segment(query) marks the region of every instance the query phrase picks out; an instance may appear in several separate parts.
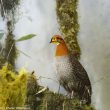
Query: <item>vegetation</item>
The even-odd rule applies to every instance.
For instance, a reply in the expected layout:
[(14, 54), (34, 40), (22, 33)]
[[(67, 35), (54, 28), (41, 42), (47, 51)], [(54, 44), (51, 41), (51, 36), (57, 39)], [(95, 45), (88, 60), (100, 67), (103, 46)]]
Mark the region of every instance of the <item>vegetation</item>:
[(46, 91), (38, 95), (41, 95), (42, 97), (40, 105), (38, 106), (36, 110), (96, 110), (91, 106), (85, 105), (81, 105), (79, 100), (75, 99), (69, 99), (65, 96), (61, 94), (51, 92), (51, 91), (48, 90), (50, 89), (46, 89)]
[(0, 71), (0, 107), (2, 107), (2, 110), (6, 110), (6, 107), (20, 107), (24, 106), (26, 97), (26, 87), (27, 75), (25, 71), (25, 70), (22, 69), (19, 73), (19, 75), (16, 75), (12, 68), (11, 69), (9, 65), (7, 65), (3, 67)]
[(11, 65), (7, 64), (1, 69), (0, 70), (0, 107), (2, 107), (2, 110), (6, 110), (6, 108), (13, 108), (20, 107), (27, 108), (27, 107), (31, 109), (32, 110), (95, 110), (93, 107), (89, 106), (83, 104), (81, 105), (79, 100), (75, 99), (69, 99), (65, 96), (61, 94), (55, 93), (51, 91), (47, 88), (45, 88), (41, 86), (37, 83), (37, 80), (33, 73), (33, 71), (31, 74), (27, 73), (23, 68), (17, 75), (16, 72)]
[(36, 110), (36, 108), (38, 105), (37, 100), (35, 95), (39, 90), (39, 85), (38, 85), (36, 77), (32, 74), (31, 73), (28, 77), (27, 82), (27, 89), (26, 96), (27, 94), (26, 105), (28, 106), (32, 109), (30, 110)]
[(5, 56), (4, 56), (7, 62), (10, 62), (8, 63), (14, 66), (15, 66), (15, 60), (17, 56), (17, 51), (15, 42), (13, 33), (12, 32), (12, 23), (13, 22), (9, 21), (7, 22), (8, 32), (6, 39), (5, 43), (6, 41), (5, 46)]
[[(14, 43), (21, 41), (29, 39), (36, 35), (32, 34), (25, 36), (17, 40), (14, 39), (13, 31), (14, 27), (15, 13), (16, 8), (19, 4), (20, 0), (0, 0), (1, 16), (6, 19), (7, 19), (7, 29), (8, 33), (6, 37), (5, 54), (2, 55), (1, 53), (0, 57), (0, 105), (0, 109), (4, 110), (12, 108), (12, 109), (16, 110), (15, 106), (16, 107), (24, 107), (24, 109), (29, 108), (31, 109), (29, 110), (94, 110), (94, 108), (90, 106), (85, 105), (81, 105), (79, 100), (75, 99), (69, 99), (65, 96), (61, 94), (55, 93), (46, 88), (43, 87), (38, 84), (36, 76), (32, 73), (35, 73), (33, 72), (30, 74), (28, 73), (23, 69), (19, 72), (16, 71), (14, 67), (15, 67), (15, 61), (17, 54), (16, 48), (16, 44)], [(70, 51), (73, 52), (74, 49), (78, 54), (78, 58), (80, 54), (80, 49), (77, 40), (77, 35), (79, 28), (78, 22), (77, 7), (77, 0), (56, 0), (57, 2), (57, 11), (58, 21), (60, 25), (60, 29), (64, 37)], [(8, 64), (5, 63), (8, 61)]]
[(57, 14), (58, 22), (59, 23), (61, 32), (65, 40), (70, 51), (70, 52), (74, 53), (74, 51), (77, 56), (78, 57), (80, 57), (80, 48), (77, 41), (77, 35), (79, 30), (78, 17), (77, 8), (77, 4), (78, 0), (56, 0), (57, 7), (56, 10)]
[(5, 46), (5, 51), (3, 56), (1, 57), (5, 57), (3, 58), (11, 64), (11, 65), (15, 66), (15, 61), (17, 54), (15, 42), (13, 33), (15, 21), (15, 19), (16, 15), (15, 17), (16, 10), (17, 8), (20, 3), (20, 0), (0, 0), (0, 9), (1, 15), (3, 18), (4, 19), (5, 19), (7, 23), (6, 22), (7, 26), (7, 32)]

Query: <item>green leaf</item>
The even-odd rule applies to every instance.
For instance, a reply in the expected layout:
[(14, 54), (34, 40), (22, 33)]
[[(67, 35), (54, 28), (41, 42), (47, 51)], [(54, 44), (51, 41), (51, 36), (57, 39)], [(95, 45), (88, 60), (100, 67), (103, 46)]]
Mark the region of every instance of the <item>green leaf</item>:
[(17, 49), (19, 52), (23, 54), (29, 58), (31, 58), (31, 57), (22, 51), (18, 49)]
[(5, 33), (0, 33), (0, 40), (1, 40), (4, 34)]
[(35, 34), (31, 34), (24, 36), (16, 40), (16, 42), (18, 42), (30, 39), (36, 36)]

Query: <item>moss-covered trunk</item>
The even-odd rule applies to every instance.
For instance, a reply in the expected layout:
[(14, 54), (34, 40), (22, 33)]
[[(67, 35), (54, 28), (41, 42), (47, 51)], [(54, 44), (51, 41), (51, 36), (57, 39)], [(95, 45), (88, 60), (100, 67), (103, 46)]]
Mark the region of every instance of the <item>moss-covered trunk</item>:
[(1, 16), (4, 17), (2, 18), (6, 20), (7, 24), (7, 32), (5, 46), (5, 50), (4, 54), (5, 53), (2, 57), (5, 57), (3, 58), (7, 61), (4, 61), (4, 63), (7, 62), (14, 66), (15, 66), (15, 59), (17, 55), (16, 51), (16, 47), (13, 33), (15, 21), (15, 14), (18, 4), (19, 6), (20, 0), (0, 0), (0, 8)]
[(78, 44), (77, 37), (79, 29), (78, 18), (77, 8), (78, 0), (56, 0), (57, 7), (56, 8), (57, 15), (59, 26), (60, 24), (60, 29), (63, 36), (65, 40), (70, 51), (71, 52), (76, 54), (77, 52), (77, 57), (80, 57), (80, 48)]
[(8, 32), (6, 37), (5, 48), (5, 57), (8, 63), (9, 63), (14, 66), (13, 67), (15, 66), (15, 60), (17, 56), (17, 51), (15, 43), (14, 36), (12, 32), (12, 23), (13, 22), (9, 21), (7, 23), (7, 28)]

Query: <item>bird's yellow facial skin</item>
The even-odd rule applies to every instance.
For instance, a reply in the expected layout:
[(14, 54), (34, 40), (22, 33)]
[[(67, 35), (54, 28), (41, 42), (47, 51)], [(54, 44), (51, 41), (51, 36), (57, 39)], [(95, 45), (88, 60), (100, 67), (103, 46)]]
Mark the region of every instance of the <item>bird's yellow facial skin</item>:
[(57, 38), (52, 38), (51, 41), (52, 45), (53, 44), (59, 45), (61, 43), (59, 42), (58, 42)]
[(60, 36), (56, 35), (54, 36), (53, 36), (50, 43), (54, 44), (59, 45), (63, 40)]
[(64, 39), (60, 37), (62, 36), (56, 35), (54, 36), (53, 36), (50, 43), (52, 43), (57, 45), (56, 49), (56, 53), (55, 56), (63, 56), (68, 54), (68, 49), (64, 40), (62, 40)]

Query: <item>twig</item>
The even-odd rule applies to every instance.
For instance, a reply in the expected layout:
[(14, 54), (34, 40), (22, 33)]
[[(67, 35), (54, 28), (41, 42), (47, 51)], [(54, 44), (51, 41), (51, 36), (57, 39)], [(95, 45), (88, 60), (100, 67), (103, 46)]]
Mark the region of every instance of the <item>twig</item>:
[(63, 103), (63, 110), (65, 110), (65, 100)]
[(60, 93), (60, 85), (59, 83), (58, 94)]
[(10, 53), (11, 53), (11, 51), (13, 48), (15, 42), (14, 42), (11, 47), (8, 54), (6, 60), (7, 58), (7, 62), (8, 61)]
[(38, 76), (40, 77), (36, 80), (40, 80), (41, 78), (48, 79), (49, 79), (57, 83), (59, 83), (59, 82), (51, 78), (44, 77), (42, 76)]
[(45, 91), (46, 89), (47, 91), (47, 87), (44, 87), (44, 88), (37, 92), (35, 95), (37, 95)]
[(19, 51), (23, 54), (29, 58), (31, 58), (31, 57), (22, 51), (18, 49), (17, 50)]

